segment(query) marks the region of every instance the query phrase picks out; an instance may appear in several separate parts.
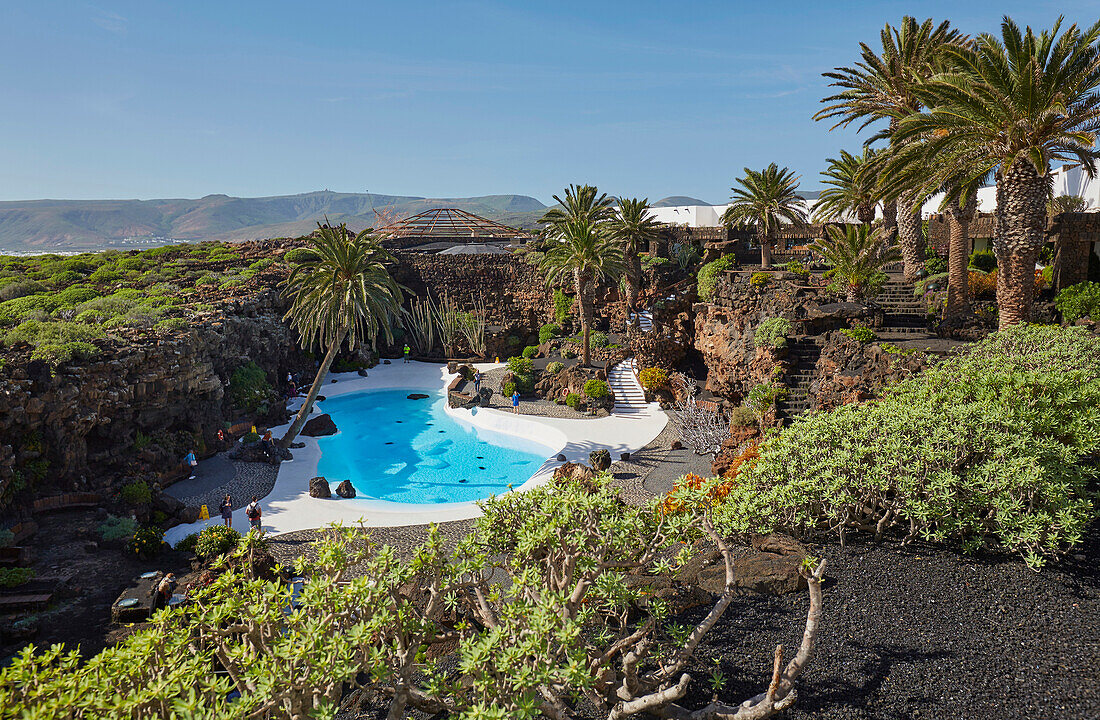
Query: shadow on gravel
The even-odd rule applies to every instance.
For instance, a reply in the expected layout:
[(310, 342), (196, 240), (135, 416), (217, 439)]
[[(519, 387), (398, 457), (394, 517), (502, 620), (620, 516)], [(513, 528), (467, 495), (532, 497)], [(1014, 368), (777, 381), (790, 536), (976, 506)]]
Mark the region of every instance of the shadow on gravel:
[[(850, 650), (844, 680), (826, 679), (817, 681), (814, 696), (805, 698), (806, 702), (802, 709), (811, 712), (815, 706), (832, 707), (865, 705), (868, 699), (879, 696), (896, 666), (900, 664), (916, 669), (956, 657), (956, 653), (945, 651), (924, 651), (902, 645), (867, 644), (852, 640), (843, 645)], [(929, 706), (939, 704), (935, 698), (922, 695), (919, 688), (910, 686), (906, 690), (906, 703), (911, 706), (916, 704)]]

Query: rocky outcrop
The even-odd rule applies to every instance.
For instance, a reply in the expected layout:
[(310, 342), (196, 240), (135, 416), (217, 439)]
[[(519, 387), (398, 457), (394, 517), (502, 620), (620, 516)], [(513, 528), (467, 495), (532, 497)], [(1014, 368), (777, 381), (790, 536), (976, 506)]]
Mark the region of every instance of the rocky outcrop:
[[(806, 580), (800, 575), (800, 568), (807, 555), (806, 548), (791, 538), (779, 534), (753, 537), (752, 547), (732, 546), (734, 570), (734, 586), (743, 591), (773, 595), (781, 595), (806, 589)], [(680, 570), (677, 577), (679, 581), (713, 595), (719, 595), (724, 591), (726, 579), (725, 565), (721, 555), (717, 550), (711, 550), (694, 554)]]
[(874, 397), (887, 385), (919, 372), (927, 367), (928, 359), (924, 353), (908, 351), (898, 351), (894, 346), (875, 343), (864, 344), (839, 332), (828, 334), (817, 365), (817, 378), (813, 383), (810, 395), (812, 409), (830, 409), (846, 404), (863, 401)]
[(314, 477), (309, 482), (309, 495), (314, 498), (319, 498), (323, 499), (331, 497), (331, 491), (327, 479), (323, 477)]
[(356, 497), (356, 492), (350, 481), (345, 479), (338, 484), (335, 492), (340, 498), (350, 499)]
[(301, 434), (310, 437), (317, 437), (334, 435), (339, 431), (330, 415), (326, 413), (310, 419), (303, 426)]
[(606, 449), (600, 449), (590, 453), (589, 457), (591, 466), (594, 471), (601, 472), (607, 470), (611, 464), (611, 457), (610, 452)]

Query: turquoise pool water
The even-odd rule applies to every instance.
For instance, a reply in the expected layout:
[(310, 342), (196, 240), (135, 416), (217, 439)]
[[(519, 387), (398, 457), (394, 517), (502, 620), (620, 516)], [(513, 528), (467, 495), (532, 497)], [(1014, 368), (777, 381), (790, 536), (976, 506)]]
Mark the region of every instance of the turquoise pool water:
[[(323, 411), (331, 415), (340, 433), (318, 438), (321, 454), (317, 473), (328, 479), (333, 490), (340, 481), (348, 478), (357, 491), (357, 496), (403, 503), (447, 503), (480, 500), (525, 483), (556, 450), (532, 441), (467, 425), (446, 415), (444, 393), (410, 389), (394, 389), (353, 393), (329, 398), (320, 404)], [(407, 400), (409, 393), (428, 393), (428, 399)]]

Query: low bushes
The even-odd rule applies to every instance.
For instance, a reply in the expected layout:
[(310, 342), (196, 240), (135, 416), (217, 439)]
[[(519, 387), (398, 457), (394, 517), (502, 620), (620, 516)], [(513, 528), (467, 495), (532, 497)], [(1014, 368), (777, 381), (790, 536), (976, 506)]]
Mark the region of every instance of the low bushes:
[(537, 346), (526, 346), (522, 352), (522, 357), (526, 359), (532, 359), (537, 356), (539, 351)]
[(868, 327), (862, 326), (852, 328), (847, 328), (841, 329), (841, 333), (846, 336), (856, 340), (863, 344), (867, 344), (876, 341), (878, 337), (874, 330)]
[(995, 254), (992, 250), (981, 250), (973, 252), (969, 257), (968, 262), (968, 268), (979, 270), (988, 274), (997, 267), (997, 262)]
[(551, 375), (556, 374), (564, 369), (564, 364), (558, 361), (553, 361), (548, 364), (546, 368), (546, 372)]
[(781, 348), (786, 346), (788, 337), (793, 329), (792, 323), (784, 318), (775, 317), (764, 319), (754, 332), (754, 342), (757, 347), (768, 347)]
[(132, 505), (142, 505), (150, 503), (152, 499), (152, 492), (148, 484), (143, 481), (137, 480), (122, 487), (120, 494), (123, 500)]
[(668, 371), (660, 368), (650, 367), (642, 370), (639, 374), (639, 381), (643, 388), (650, 391), (667, 388), (669, 385), (669, 375)]
[(544, 344), (556, 337), (560, 336), (561, 332), (561, 328), (556, 323), (549, 323), (542, 326), (539, 331), (539, 343)]
[(265, 371), (254, 362), (251, 361), (245, 365), (239, 366), (231, 375), (229, 385), (229, 396), (231, 401), (235, 406), (254, 413), (269, 400), (273, 390), (267, 379)]
[(731, 254), (705, 264), (700, 267), (697, 273), (697, 293), (702, 301), (711, 301), (719, 277), (726, 271), (736, 269), (738, 265), (735, 256)]
[(1061, 289), (1055, 299), (1055, 305), (1067, 323), (1072, 323), (1081, 318), (1089, 318), (1095, 321), (1100, 321), (1100, 283), (1092, 282), (1084, 282)]
[(879, 534), (896, 525), (911, 537), (958, 541), (966, 551), (992, 545), (1021, 555), (1034, 568), (1076, 543), (1097, 513), (1096, 468), (1080, 461), (1100, 449), (1100, 340), (1081, 327), (1017, 326), (989, 336), (964, 355), (948, 358), (920, 375), (885, 390), (880, 401), (804, 416), (762, 445), (759, 462), (742, 472), (723, 513), (732, 530), (759, 531), (780, 528), (801, 534), (830, 529), (845, 533), (863, 529)]
[(596, 378), (594, 378), (587, 381), (584, 386), (584, 395), (590, 400), (603, 400), (611, 396), (611, 392), (608, 383)]
[(565, 400), (566, 405), (575, 410), (581, 410), (584, 404), (584, 400), (581, 395), (574, 393), (568, 393)]
[(9, 346), (24, 343), (34, 347), (31, 359), (41, 359), (55, 366), (60, 365), (75, 359), (87, 359), (97, 355), (100, 351), (91, 341), (106, 337), (102, 328), (71, 322), (51, 322), (32, 320), (23, 323), (2, 335), (2, 344)]
[(224, 554), (237, 547), (242, 535), (234, 529), (221, 525), (209, 525), (198, 533), (194, 543), (194, 552), (201, 558), (213, 558)]
[(610, 343), (608, 335), (606, 333), (599, 331), (594, 331), (590, 333), (590, 346), (597, 348), (607, 348)]

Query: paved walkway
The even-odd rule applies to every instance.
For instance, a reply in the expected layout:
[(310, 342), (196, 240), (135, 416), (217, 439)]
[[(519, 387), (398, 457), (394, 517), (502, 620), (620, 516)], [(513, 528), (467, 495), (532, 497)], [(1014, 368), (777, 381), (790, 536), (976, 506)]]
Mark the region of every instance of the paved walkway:
[[(264, 532), (280, 533), (320, 527), (336, 522), (374, 526), (400, 526), (468, 519), (481, 515), (476, 503), (409, 504), (359, 498), (352, 500), (311, 498), (308, 493), (309, 479), (316, 476), (320, 453), (316, 439), (300, 436), (305, 448), (293, 450), (293, 460), (282, 463), (274, 488), (261, 502)], [(573, 462), (587, 462), (589, 452), (606, 447), (616, 460), (620, 453), (638, 451), (659, 435), (667, 423), (667, 417), (655, 403), (629, 415), (614, 415), (598, 419), (571, 419), (525, 416), (491, 409), (449, 409), (449, 413), (461, 422), (518, 436), (535, 437)], [(368, 390), (392, 388), (408, 388), (438, 391), (453, 379), (444, 366), (417, 362), (406, 364), (398, 362), (373, 368), (365, 379), (354, 373), (330, 374), (321, 394), (328, 397)], [(551, 457), (519, 491), (547, 482), (560, 462)], [(171, 544), (212, 522), (219, 522), (215, 519), (171, 528), (165, 536)], [(233, 527), (248, 528), (248, 523), (242, 508), (234, 512)], [(487, 362), (477, 367), (484, 371), (501, 366)], [(313, 407), (313, 414), (324, 413), (322, 401)], [(294, 411), (300, 406), (301, 398), (295, 398), (290, 407)], [(272, 429), (277, 437), (287, 426)]]

